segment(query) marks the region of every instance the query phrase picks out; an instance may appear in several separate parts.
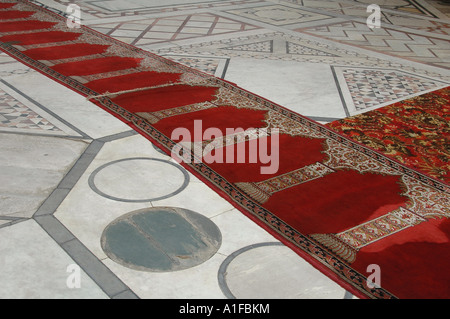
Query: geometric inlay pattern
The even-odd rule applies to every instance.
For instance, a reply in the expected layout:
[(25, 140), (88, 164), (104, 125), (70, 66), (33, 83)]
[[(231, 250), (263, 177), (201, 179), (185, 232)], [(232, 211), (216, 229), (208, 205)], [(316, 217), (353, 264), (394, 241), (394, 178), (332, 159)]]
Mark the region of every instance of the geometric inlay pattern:
[(406, 73), (390, 70), (368, 69), (345, 68), (342, 72), (346, 82), (354, 103), (357, 110), (363, 110), (370, 107), (378, 106), (381, 104), (404, 98), (408, 96), (435, 88), (439, 85), (434, 81), (410, 75)]
[[(53, 1), (61, 4), (66, 7), (70, 4), (76, 2), (77, 5), (81, 7), (81, 12), (85, 15), (89, 15), (93, 17), (102, 18), (128, 17), (133, 16), (140, 16), (152, 14), (156, 14), (192, 10), (206, 9), (211, 8), (229, 6), (264, 2), (264, 0), (232, 0), (228, 1), (222, 0), (213, 2), (209, 1), (193, 1), (179, 0), (176, 5), (171, 5), (165, 1), (141, 1), (140, 5), (133, 0), (133, 4), (129, 4), (120, 8), (107, 8), (109, 2), (114, 2), (112, 1), (88, 1), (58, 0)], [(48, 6), (42, 5), (44, 7)]]
[(221, 48), (227, 50), (240, 51), (259, 52), (272, 53), (273, 51), (273, 40), (268, 40), (264, 41), (251, 43)]
[(62, 132), (62, 131), (51, 123), (16, 99), (4, 91), (0, 89), (0, 127), (14, 128), (23, 129), (38, 129), (47, 131)]
[(115, 23), (96, 24), (91, 26), (93, 29), (130, 44), (135, 45), (144, 45), (184, 39), (188, 39), (249, 30), (257, 29), (259, 28), (251, 25), (208, 13), (195, 14), (165, 17), (161, 18), (153, 18)]
[[(162, 48), (156, 51), (159, 55), (203, 55), (207, 52), (216, 56), (265, 59), (314, 63), (321, 63), (329, 65), (346, 65), (352, 67), (375, 68), (398, 70), (417, 75), (439, 79), (439, 80), (450, 81), (450, 76), (446, 73), (426, 68), (419, 64), (400, 63), (389, 59), (370, 56), (362, 52), (359, 52), (350, 47), (345, 48), (336, 46), (332, 43), (320, 42), (303, 38), (299, 32), (298, 36), (287, 35), (280, 32), (274, 32), (272, 33), (260, 34), (213, 41), (208, 41), (177, 46), (173, 46), (169, 48)], [(269, 44), (273, 44), (273, 53), (269, 51)], [(287, 52), (288, 48), (291, 52)]]
[(185, 56), (187, 57), (177, 56), (166, 56), (166, 58), (179, 63), (187, 66), (204, 72), (212, 75), (216, 75), (215, 74), (219, 66), (220, 62), (218, 58), (209, 58), (197, 57), (193, 57)]
[(287, 53), (289, 54), (306, 55), (317, 56), (321, 56), (338, 57), (338, 55), (337, 55), (323, 51), (318, 50), (305, 46), (290, 42), (287, 42)]
[(278, 5), (272, 5), (270, 6), (265, 6), (252, 8), (233, 10), (227, 12), (230, 13), (262, 22), (274, 25), (280, 26), (290, 24), (307, 22), (331, 18), (329, 16), (311, 12), (298, 9), (286, 6)]
[[(397, 9), (394, 11), (381, 10), (381, 24), (388, 24), (422, 30), (428, 32), (448, 35), (450, 30), (450, 24), (434, 20), (427, 15), (427, 17), (419, 17), (412, 19), (410, 17), (406, 17)], [(325, 1), (318, 1), (314, 0), (312, 1), (307, 1), (307, 5), (309, 8), (313, 8), (348, 16), (351, 17), (357, 17), (365, 20), (368, 17), (367, 8), (368, 3), (366, 4), (355, 5), (354, 3), (350, 3)], [(386, 4), (382, 4), (382, 8), (386, 8)], [(370, 3), (376, 3), (375, 1)]]
[[(364, 0), (344, 1), (340, 1), (310, 0), (282, 0), (282, 1), (299, 4), (307, 7), (312, 8), (330, 10), (334, 10), (348, 7), (352, 8), (360, 6), (364, 6), (366, 7), (370, 4), (377, 4), (382, 8), (382, 12), (386, 9), (408, 13), (418, 14), (428, 16), (435, 16), (427, 10), (423, 5), (418, 3), (414, 0), (397, 0), (393, 1), (379, 0), (374, 0), (370, 1)], [(347, 12), (341, 14), (348, 14)]]
[(303, 32), (317, 36), (379, 52), (413, 60), (424, 63), (435, 65), (441, 67), (450, 68), (450, 63), (447, 58), (450, 52), (450, 41), (444, 39), (426, 36), (409, 32), (405, 32), (386, 28), (370, 29), (366, 24), (352, 21), (342, 23), (315, 27), (297, 29), (298, 32)]
[(447, 16), (449, 19), (450, 17), (450, 9), (449, 2), (444, 0), (445, 1), (439, 0), (427, 0), (426, 2), (438, 10), (444, 15), (442, 16)]
[(406, 25), (410, 28), (411, 28), (428, 32), (446, 35), (450, 35), (450, 23), (445, 23), (437, 21), (427, 21), (425, 25), (425, 23), (412, 25)]

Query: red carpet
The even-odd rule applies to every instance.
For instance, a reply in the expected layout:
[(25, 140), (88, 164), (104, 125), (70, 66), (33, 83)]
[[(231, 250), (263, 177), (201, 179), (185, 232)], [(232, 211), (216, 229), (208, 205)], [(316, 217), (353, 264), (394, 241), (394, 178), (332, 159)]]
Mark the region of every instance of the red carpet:
[(25, 33), (21, 33), (19, 38), (16, 34), (5, 36), (0, 37), (0, 42), (9, 42), (14, 41), (20, 45), (29, 45), (47, 43), (56, 43), (60, 42), (76, 40), (81, 34), (77, 33), (66, 32), (60, 31), (42, 31), (44, 32)]
[(421, 171), (425, 174), (448, 183), (450, 179), (450, 123), (450, 88), (447, 87), (376, 110), (328, 124), (331, 128), (400, 162)]
[[(390, 135), (380, 135), (379, 124), (353, 119), (330, 125), (331, 129), (226, 82), (117, 41), (87, 28), (68, 30), (64, 18), (25, 1), (0, 0), (0, 38), (2, 51), (79, 93), (128, 124), (169, 154), (182, 142), (192, 147), (178, 154), (186, 160), (184, 166), (241, 211), (270, 232), (317, 268), (360, 298), (450, 298), (449, 251), (450, 226), (449, 217), (448, 157), (443, 156), (448, 139), (448, 112), (442, 109), (422, 118), (439, 130), (438, 136), (429, 140), (422, 130), (412, 132), (419, 124), (408, 122), (408, 129), (394, 130), (389, 123)], [(398, 125), (404, 119), (421, 111), (394, 106), (392, 110), (384, 109), (377, 118)], [(370, 265), (381, 266), (381, 287), (374, 287), (368, 283)], [(445, 90), (436, 93), (448, 108), (448, 95)], [(21, 15), (21, 11), (39, 11), (39, 21), (32, 15)], [(386, 144), (395, 138), (401, 139), (403, 143)], [(413, 107), (416, 101), (404, 102)], [(418, 143), (419, 148), (408, 148)], [(430, 97), (433, 104), (437, 97)]]

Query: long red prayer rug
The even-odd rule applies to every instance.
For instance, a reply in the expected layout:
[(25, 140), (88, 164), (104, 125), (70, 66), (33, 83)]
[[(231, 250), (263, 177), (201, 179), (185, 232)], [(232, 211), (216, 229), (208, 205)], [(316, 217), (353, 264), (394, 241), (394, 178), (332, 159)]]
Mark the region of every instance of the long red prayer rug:
[[(224, 81), (115, 40), (85, 27), (69, 29), (64, 18), (24, 0), (0, 0), (0, 45), (2, 50), (16, 59), (85, 96), (97, 105), (127, 123), (167, 153), (177, 157), (183, 166), (316, 267), (354, 294), (362, 298), (450, 298), (450, 252), (449, 189), (447, 182), (431, 176), (300, 115)], [(371, 281), (374, 268), (380, 270), (381, 282)]]

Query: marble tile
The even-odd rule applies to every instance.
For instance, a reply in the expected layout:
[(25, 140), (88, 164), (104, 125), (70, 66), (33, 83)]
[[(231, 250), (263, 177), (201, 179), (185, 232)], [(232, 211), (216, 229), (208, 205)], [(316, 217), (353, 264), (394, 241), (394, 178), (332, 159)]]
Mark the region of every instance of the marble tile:
[(219, 253), (228, 256), (247, 246), (259, 243), (272, 242), (277, 242), (274, 236), (268, 233), (248, 217), (236, 209), (232, 209), (216, 216), (211, 219), (214, 222), (220, 227), (222, 234), (222, 244), (219, 250)]
[(431, 6), (435, 8), (442, 15), (439, 15), (439, 17), (444, 18), (450, 18), (450, 9), (449, 5), (445, 1), (435, 0), (427, 0), (427, 3)]
[(163, 56), (171, 60), (187, 66), (218, 77), (223, 78), (226, 73), (228, 66), (229, 62), (229, 58), (210, 56), (199, 56), (177, 55), (169, 55), (171, 54)]
[(181, 271), (158, 273), (136, 271), (122, 266), (108, 259), (102, 261), (142, 299), (224, 299), (225, 297), (220, 288), (217, 278), (217, 270), (225, 258), (224, 256), (217, 254), (201, 265)]
[[(182, 192), (168, 198), (155, 201), (152, 201), (152, 206), (156, 207), (159, 206), (168, 206), (184, 208), (200, 213), (208, 217), (211, 217), (229, 210), (233, 209), (233, 207), (229, 202), (225, 200), (203, 183), (195, 182), (195, 181), (189, 183), (185, 189)], [(208, 205), (205, 203), (214, 203), (214, 205)], [(201, 194), (201, 196), (197, 195)]]
[(376, 4), (380, 6), (383, 10), (391, 10), (400, 12), (405, 13), (409, 13), (421, 16), (435, 17), (433, 8), (426, 5), (424, 6), (423, 2), (419, 2), (415, 0), (397, 0), (388, 2), (383, 0), (372, 0), (368, 1), (364, 0), (360, 1), (327, 1), (305, 0), (281, 0), (287, 2), (303, 5), (309, 8), (317, 8), (332, 9), (350, 7), (367, 6), (371, 4)]
[[(124, 7), (122, 10), (109, 10), (107, 1), (90, 1), (81, 0), (76, 3), (81, 7), (82, 13), (82, 19), (85, 21), (91, 21), (116, 18), (143, 16), (153, 14), (163, 14), (182, 11), (191, 11), (196, 12), (210, 8), (221, 8), (239, 6), (244, 6), (266, 2), (263, 0), (238, 0), (198, 1), (189, 2), (185, 1), (177, 1), (172, 4), (167, 2), (161, 3), (151, 3), (147, 2), (138, 4), (133, 6), (127, 6), (126, 0), (122, 0), (122, 2), (117, 5)], [(47, 2), (52, 2), (57, 3), (63, 6), (68, 6), (73, 0), (44, 0)]]
[(443, 39), (437, 36), (428, 36), (408, 31), (401, 31), (396, 29), (385, 27), (371, 30), (365, 23), (351, 21), (346, 22), (319, 26), (317, 27), (296, 29), (296, 31), (303, 33), (311, 34), (335, 41), (394, 56), (413, 60), (414, 61), (448, 69), (450, 65), (447, 59), (448, 49), (450, 42), (448, 39)]
[(237, 84), (237, 85), (305, 116), (315, 116), (341, 118), (346, 116), (342, 105), (337, 87), (333, 77), (331, 69), (327, 66), (318, 64), (295, 63), (284, 61), (272, 61), (235, 58), (230, 62), (225, 79)]
[[(226, 270), (226, 276), (225, 276), (227, 287), (234, 296), (239, 299), (342, 299), (345, 294), (345, 290), (306, 262), (301, 259), (287, 247), (281, 246), (258, 246), (255, 248), (249, 249), (240, 253), (231, 260)], [(291, 276), (292, 273), (302, 274), (298, 276)]]
[(10, 76), (13, 76), (26, 74), (35, 72), (35, 71), (23, 64), (18, 62), (10, 57), (5, 55), (1, 55), (3, 56), (0, 56), (0, 76), (4, 79), (5, 79)]
[(131, 44), (141, 46), (155, 43), (210, 36), (212, 35), (227, 34), (236, 32), (256, 29), (257, 27), (250, 24), (222, 17), (212, 13), (196, 13), (187, 15), (176, 15), (151, 19), (143, 19), (116, 23), (114, 26), (110, 23), (90, 24), (92, 28), (105, 33), (120, 40), (122, 37), (129, 38), (134, 36), (135, 40), (130, 42)]
[(336, 79), (340, 83), (341, 93), (347, 112), (352, 115), (361, 113), (395, 103), (402, 100), (447, 86), (448, 84), (435, 79), (423, 77), (405, 72), (390, 69), (333, 67)]
[(90, 185), (96, 192), (108, 198), (115, 199), (120, 201), (143, 202), (155, 201), (159, 199), (170, 197), (184, 189), (189, 181), (188, 177), (184, 170), (169, 161), (143, 157), (137, 158), (129, 158), (107, 163), (100, 167), (95, 171), (95, 175), (91, 176)]
[(68, 88), (36, 72), (28, 74), (12, 76), (8, 78), (8, 83), (19, 91), (26, 92), (27, 96), (49, 109), (61, 118), (91, 138), (98, 138), (126, 131), (130, 129), (126, 124), (100, 109), (99, 107), (88, 101), (82, 96)]
[(105, 144), (96, 156), (95, 161), (92, 165), (92, 168), (89, 168), (87, 172), (90, 173), (96, 168), (106, 163), (117, 160), (128, 158), (142, 157), (153, 158), (164, 160), (170, 160), (170, 157), (161, 151), (146, 138), (136, 133), (135, 135), (113, 140)]
[(80, 270), (80, 288), (70, 288), (67, 284), (69, 277), (73, 272), (68, 271), (68, 267), (76, 263), (66, 254), (62, 248), (53, 241), (44, 230), (40, 228), (35, 221), (29, 220), (16, 225), (0, 229), (0, 262), (2, 269), (0, 276), (2, 283), (0, 290), (0, 298), (5, 299), (103, 299), (107, 298), (103, 291), (97, 286), (87, 274)]
[(58, 208), (54, 215), (68, 230), (72, 233), (99, 259), (108, 258), (102, 249), (100, 239), (105, 228), (114, 220), (125, 214), (136, 210), (150, 207), (150, 203), (129, 203), (110, 200), (97, 194), (89, 189), (86, 177), (82, 177), (77, 185), (71, 191), (64, 201)]
[[(442, 68), (414, 62), (355, 47), (316, 37), (303, 33), (292, 32), (288, 33), (274, 32), (264, 29), (249, 31), (243, 36), (206, 41), (203, 39), (191, 40), (187, 43), (178, 42), (178, 46), (163, 47), (155, 48), (154, 52), (160, 54), (208, 55), (225, 56), (232, 60), (237, 57), (255, 59), (289, 61), (305, 63), (315, 63), (327, 65), (390, 68), (446, 81), (450, 81), (450, 72)], [(290, 45), (295, 50), (289, 50)]]
[(118, 0), (109, 0), (105, 1), (91, 1), (90, 4), (104, 10), (111, 11), (131, 10), (141, 9), (145, 8), (145, 2), (134, 1), (126, 2)]
[(1, 199), (0, 204), (1, 215), (10, 215), (18, 217), (26, 217), (30, 218), (43, 202), (57, 186), (64, 176), (68, 172), (87, 146), (86, 142), (73, 140), (38, 136), (10, 134), (0, 134), (0, 147), (2, 151), (0, 155), (0, 194)]
[(20, 133), (35, 134), (57, 136), (62, 136), (83, 137), (80, 133), (74, 130), (51, 114), (51, 111), (33, 101), (22, 92), (17, 90), (6, 81), (0, 79), (0, 131), (15, 133)]
[[(50, 236), (35, 223), (40, 219), (32, 216), (44, 200), (53, 201), (48, 196), (75, 163), (80, 178), (54, 194), (62, 203), (55, 201), (51, 217), (60, 222), (100, 264), (104, 265), (140, 298), (167, 299), (227, 298), (226, 288), (237, 298), (341, 299), (347, 296), (344, 290), (314, 268), (204, 183), (154, 147), (150, 141), (139, 135), (115, 135), (130, 132), (130, 127), (66, 87), (60, 85), (5, 55), (0, 53), (0, 209), (0, 250), (1, 278), (0, 298), (105, 298), (105, 293), (83, 271), (81, 289), (68, 289), (66, 268), (74, 262)], [(75, 1), (81, 7), (83, 23), (110, 36), (235, 83), (243, 88), (312, 118), (324, 122), (383, 106), (397, 100), (449, 84), (448, 59), (448, 20), (444, 20), (446, 8), (436, 1), (408, 0), (384, 1), (380, 0), (336, 1), (308, 0), (197, 0), (193, 1), (97, 0)], [(220, 229), (222, 242), (218, 252), (208, 260), (192, 268), (173, 272), (147, 272), (130, 269), (113, 261), (102, 249), (101, 238), (104, 230), (111, 222), (130, 212), (146, 208), (167, 206), (184, 208), (202, 214)], [(383, 28), (378, 39), (365, 27), (366, 7), (372, 3), (381, 4)], [(39, 0), (39, 4), (62, 14), (71, 0)], [(82, 164), (85, 158), (77, 159), (87, 148), (91, 162)], [(153, 199), (167, 193), (172, 196), (161, 199)]]
[(315, 13), (288, 6), (280, 5), (271, 5), (267, 6), (260, 6), (252, 8), (239, 9), (227, 11), (229, 13), (262, 22), (278, 26), (283, 26), (287, 25), (320, 20), (331, 18), (329, 16)]
[[(140, 202), (128, 202), (115, 200), (101, 195), (93, 191), (89, 184), (89, 179), (94, 171), (103, 165), (119, 160), (139, 157), (150, 158), (154, 158), (167, 161), (171, 158), (157, 151), (153, 145), (146, 139), (138, 134), (130, 137), (114, 140), (103, 145), (100, 151), (96, 154), (95, 158), (83, 173), (78, 182), (55, 212), (55, 216), (89, 248), (94, 254), (100, 258), (107, 258), (100, 247), (100, 238), (103, 231), (109, 223), (123, 214), (139, 209), (151, 207), (151, 203), (146, 201)], [(94, 211), (96, 215), (95, 221), (91, 221)], [(142, 176), (137, 175), (138, 179)]]

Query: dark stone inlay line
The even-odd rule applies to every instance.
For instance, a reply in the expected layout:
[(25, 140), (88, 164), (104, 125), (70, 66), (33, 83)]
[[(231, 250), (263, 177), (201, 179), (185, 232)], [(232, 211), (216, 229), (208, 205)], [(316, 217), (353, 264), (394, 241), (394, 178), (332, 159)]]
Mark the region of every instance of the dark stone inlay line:
[[(186, 170), (181, 167), (176, 165), (170, 161), (156, 158), (142, 157), (136, 157), (134, 158), (130, 158), (122, 159), (110, 162), (99, 167), (90, 175), (88, 182), (92, 190), (101, 196), (112, 200), (124, 202), (140, 203), (147, 202), (156, 201), (172, 197), (181, 192), (188, 186), (190, 179), (189, 175)], [(95, 178), (98, 173), (105, 168), (111, 165), (121, 162), (127, 161), (131, 161), (134, 160), (142, 160), (155, 161), (167, 164), (172, 166), (176, 168), (183, 174), (184, 178), (183, 184), (179, 188), (173, 192), (166, 195), (145, 199), (131, 199), (121, 198), (109, 195), (99, 189), (95, 184)]]
[(3, 228), (5, 228), (24, 221), (29, 220), (29, 218), (16, 217), (8, 216), (0, 216), (0, 221), (9, 221), (0, 225), (0, 229)]
[(47, 199), (34, 214), (33, 218), (42, 228), (83, 270), (102, 290), (106, 295), (112, 299), (139, 299), (139, 297), (127, 286), (108, 268), (78, 239), (53, 215), (86, 170), (95, 158), (105, 143), (134, 135), (133, 131), (129, 131), (101, 138), (92, 142), (65, 176), (57, 187)]
[[(0, 82), (26, 99), (36, 106), (43, 110), (44, 111), (48, 114), (55, 118), (60, 122), (79, 134), (81, 136), (74, 136), (71, 138), (91, 139), (93, 139), (92, 138), (67, 121), (38, 102), (23, 92), (6, 81), (0, 78)], [(61, 137), (65, 138), (69, 138), (72, 136), (61, 136)], [(49, 135), (54, 137), (58, 137), (60, 136), (54, 135)], [(23, 134), (34, 135), (31, 133), (25, 133)]]
[(221, 265), (218, 272), (218, 282), (221, 289), (225, 296), (229, 299), (237, 299), (230, 290), (226, 281), (227, 269), (233, 260), (240, 255), (250, 250), (261, 247), (274, 246), (285, 246), (279, 242), (269, 242), (267, 243), (262, 243), (250, 245), (242, 248), (233, 253), (227, 257)]

